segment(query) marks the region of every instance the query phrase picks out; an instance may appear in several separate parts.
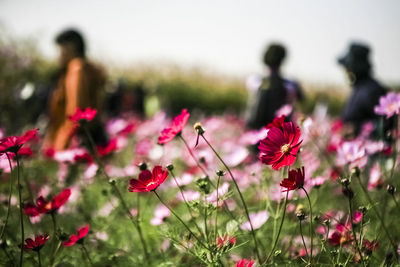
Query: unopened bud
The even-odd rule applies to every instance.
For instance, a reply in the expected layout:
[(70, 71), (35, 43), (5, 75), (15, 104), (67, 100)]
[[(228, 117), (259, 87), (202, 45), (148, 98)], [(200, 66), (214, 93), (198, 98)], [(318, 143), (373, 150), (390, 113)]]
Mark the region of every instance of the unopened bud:
[(109, 182), (109, 184), (114, 185), (116, 184), (116, 181), (114, 179), (110, 179)]
[(340, 180), (341, 185), (346, 186), (344, 187), (348, 187), (350, 184), (350, 180), (346, 178), (344, 178)]
[(170, 164), (165, 167), (169, 170), (167, 171), (172, 171), (174, 168), (173, 164)]
[(221, 170), (219, 170), (216, 172), (217, 176), (224, 176), (225, 174), (225, 172)]
[(394, 194), (396, 191), (396, 187), (390, 184), (388, 184), (387, 187), (387, 192), (392, 195), (394, 195)]
[(353, 169), (352, 167), (351, 174), (356, 176), (357, 177), (361, 176), (360, 175), (360, 169), (358, 167), (354, 167)]
[(302, 221), (305, 219), (305, 214), (301, 209), (296, 215), (299, 220)]
[(204, 128), (202, 127), (201, 123), (198, 122), (194, 124), (194, 128), (196, 132), (200, 135), (204, 134), (205, 132)]
[(147, 164), (143, 162), (144, 163), (141, 163), (138, 165), (140, 170), (142, 171), (147, 169)]

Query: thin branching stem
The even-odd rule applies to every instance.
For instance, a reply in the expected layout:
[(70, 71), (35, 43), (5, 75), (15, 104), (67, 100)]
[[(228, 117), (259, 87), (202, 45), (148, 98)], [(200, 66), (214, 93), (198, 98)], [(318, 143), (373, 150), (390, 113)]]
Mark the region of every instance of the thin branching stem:
[(20, 266), (23, 266), (23, 257), (24, 245), (23, 247), (24, 239), (24, 231), (23, 214), (23, 210), (22, 195), (20, 179), (20, 169), (19, 158), (18, 153), (15, 153), (17, 164), (17, 182), (18, 186), (19, 202), (20, 217), (21, 233), (21, 241), (20, 260)]
[(278, 233), (276, 237), (272, 248), (271, 251), (268, 256), (264, 263), (265, 264), (267, 264), (272, 255), (273, 254), (279, 239), (280, 234), (281, 232), (285, 217), (287, 204), (289, 191), (287, 191), (286, 194), (283, 210), (283, 213), (281, 221), (279, 228)]
[(251, 232), (255, 246), (255, 250), (257, 257), (258, 261), (261, 262), (261, 258), (259, 252), (258, 245), (254, 229), (250, 218), (248, 209), (246, 203), (237, 183), (230, 169), (218, 153), (214, 148), (208, 141), (204, 136), (204, 134), (200, 134), (201, 136), (214, 153), (224, 166), (227, 170), (230, 176), (239, 195), (243, 206), (245, 210), (246, 216), (249, 222), (251, 230)]
[(6, 226), (7, 226), (10, 213), (11, 201), (12, 194), (13, 188), (13, 170), (10, 157), (8, 153), (5, 153), (7, 157), (9, 163), (10, 171), (10, 177), (9, 188), (9, 192), (7, 208), (7, 212), (5, 222), (0, 235), (0, 241), (2, 240), (5, 232)]
[(170, 210), (170, 211), (182, 224), (189, 232), (199, 243), (201, 245), (205, 248), (208, 249), (208, 248), (191, 230), (183, 220), (167, 205), (161, 198), (156, 191), (157, 190), (153, 190), (154, 193), (162, 204)]

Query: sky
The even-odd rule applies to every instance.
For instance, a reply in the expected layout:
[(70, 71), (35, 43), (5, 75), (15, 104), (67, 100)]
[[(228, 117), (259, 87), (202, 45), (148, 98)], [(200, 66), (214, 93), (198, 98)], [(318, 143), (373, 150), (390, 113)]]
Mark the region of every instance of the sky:
[(162, 62), (176, 63), (184, 67), (198, 66), (208, 71), (242, 77), (256, 73), (261, 74), (265, 71), (261, 62), (261, 56), (269, 42), (276, 41), (284, 43), (289, 51), (284, 70), (284, 74), (296, 79), (308, 81), (345, 84), (345, 75), (336, 62), (337, 57), (345, 53), (350, 41), (360, 41), (368, 43), (372, 48), (372, 58), (375, 76), (387, 83), (400, 82), (400, 15), (400, 0), (337, 0), (333, 1), (301, 0), (259, 0), (203, 0), (199, 1), (179, 0), (112, 0), (107, 1), (93, 0), (0, 0), (0, 30), (14, 37), (33, 38), (37, 40), (40, 50), (50, 58), (55, 58), (57, 51), (53, 41), (56, 34), (66, 27), (75, 27), (80, 29), (87, 39), (90, 57), (101, 61), (124, 65), (139, 63), (147, 63), (156, 64)]

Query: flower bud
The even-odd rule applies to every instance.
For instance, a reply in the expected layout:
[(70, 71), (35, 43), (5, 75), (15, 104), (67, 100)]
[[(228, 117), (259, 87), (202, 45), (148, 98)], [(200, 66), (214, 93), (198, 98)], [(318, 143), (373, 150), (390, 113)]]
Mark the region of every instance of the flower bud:
[(194, 124), (194, 128), (196, 132), (200, 135), (201, 135), (205, 133), (205, 131), (202, 126), (201, 123), (197, 122)]
[(351, 174), (357, 177), (360, 177), (360, 169), (358, 167), (354, 167), (353, 169), (352, 167)]
[(340, 180), (340, 184), (346, 187), (348, 187), (350, 184), (350, 180), (346, 178), (344, 178)]
[(296, 213), (297, 218), (301, 221), (303, 221), (305, 218), (305, 214), (301, 209), (300, 211)]
[(388, 184), (387, 187), (387, 192), (392, 195), (394, 195), (394, 194), (396, 191), (396, 187), (390, 184)]
[(165, 167), (169, 170), (167, 171), (172, 171), (174, 168), (173, 164), (170, 164)]
[(367, 207), (363, 206), (361, 206), (357, 209), (362, 212), (362, 213), (364, 216), (367, 212), (368, 211)]
[(197, 185), (201, 191), (205, 194), (209, 194), (210, 192), (210, 181), (208, 177), (204, 178), (199, 178), (196, 182)]
[(138, 165), (140, 170), (142, 171), (147, 169), (147, 165), (144, 161), (143, 163), (141, 163)]
[(225, 172), (221, 170), (219, 170), (216, 172), (217, 176), (224, 176), (225, 174)]
[(116, 184), (116, 181), (114, 179), (110, 179), (109, 182), (109, 184), (114, 185)]

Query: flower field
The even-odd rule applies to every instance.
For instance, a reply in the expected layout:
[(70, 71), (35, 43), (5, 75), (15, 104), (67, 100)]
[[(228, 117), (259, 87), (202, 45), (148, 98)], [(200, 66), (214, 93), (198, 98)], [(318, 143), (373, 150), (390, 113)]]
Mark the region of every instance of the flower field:
[[(292, 114), (292, 121), (286, 122), (284, 114), (258, 131), (245, 131), (244, 120), (229, 115), (193, 119), (188, 110), (184, 109), (172, 119), (160, 112), (150, 119), (142, 120), (131, 116), (109, 119), (105, 125), (110, 139), (108, 145), (95, 148), (92, 141), (87, 147), (81, 146), (77, 135), (72, 142), (72, 148), (64, 151), (41, 150), (43, 132), (35, 128), (15, 136), (3, 136), (0, 142), (1, 194), (1, 266), (8, 266), (278, 266), (393, 266), (399, 263), (400, 230), (398, 226), (400, 210), (398, 192), (399, 181), (398, 128), (377, 135), (382, 138), (372, 138), (372, 125), (366, 124), (358, 138), (343, 138), (344, 124), (321, 112), (316, 115)], [(394, 119), (396, 126), (399, 113), (399, 94), (389, 93), (374, 110), (379, 114)], [(70, 118), (78, 128), (84, 129), (96, 115), (96, 109), (79, 110)]]

